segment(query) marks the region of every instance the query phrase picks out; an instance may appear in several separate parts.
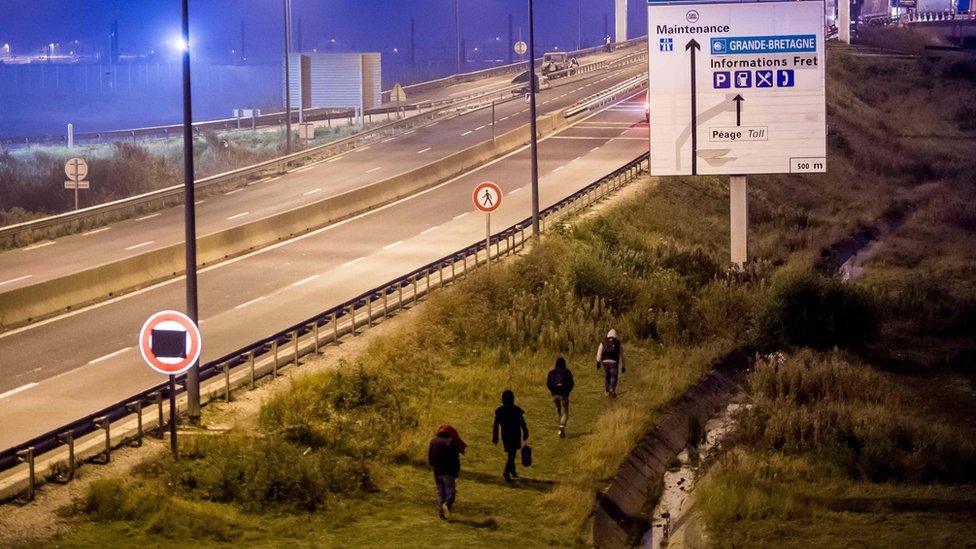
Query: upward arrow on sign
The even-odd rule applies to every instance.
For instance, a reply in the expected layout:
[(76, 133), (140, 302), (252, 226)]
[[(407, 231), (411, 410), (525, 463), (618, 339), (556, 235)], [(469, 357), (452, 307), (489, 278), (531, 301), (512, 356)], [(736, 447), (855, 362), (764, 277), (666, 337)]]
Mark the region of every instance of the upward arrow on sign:
[(732, 100), (736, 103), (736, 122), (737, 126), (741, 126), (741, 105), (744, 100), (741, 94), (737, 94)]
[(696, 89), (696, 51), (700, 50), (700, 46), (696, 40), (692, 39), (686, 44), (685, 50), (690, 52), (691, 97), (691, 129), (692, 151), (692, 175), (697, 175), (697, 112)]

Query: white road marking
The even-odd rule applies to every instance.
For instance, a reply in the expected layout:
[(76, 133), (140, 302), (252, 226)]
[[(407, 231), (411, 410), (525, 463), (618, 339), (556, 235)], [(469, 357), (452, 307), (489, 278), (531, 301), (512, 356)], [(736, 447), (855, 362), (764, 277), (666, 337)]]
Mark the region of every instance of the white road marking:
[(342, 156), (338, 156), (336, 157), (335, 157), (326, 161), (326, 163), (329, 163), (337, 161), (342, 159), (344, 157)]
[(556, 172), (563, 169), (566, 166), (562, 165), (553, 170), (553, 172)]
[(421, 154), (431, 150), (431, 147), (428, 147), (419, 151), (418, 150), (418, 154)]
[(397, 241), (395, 242), (387, 245), (383, 247), (384, 250), (388, 250), (393, 248), (401, 244), (402, 244), (403, 241)]
[(376, 167), (374, 168), (369, 170), (364, 173), (371, 173), (377, 171), (381, 169), (381, 167)]
[(440, 226), (435, 226), (430, 228), (429, 228), (421, 232), (420, 234), (423, 235), (427, 234), (433, 231), (439, 227)]
[(51, 240), (52, 241), (48, 241), (38, 244), (37, 244), (24, 248), (24, 251), (28, 251), (37, 249), (45, 247), (51, 245), (55, 244), (55, 241)]
[(249, 301), (243, 303), (239, 305), (235, 306), (235, 309), (239, 309), (247, 306), (262, 300), (266, 299), (267, 296), (261, 296), (256, 298)]
[(205, 202), (206, 200), (205, 199), (201, 200), (195, 201), (195, 205), (199, 205)]
[(465, 212), (463, 213), (458, 215), (453, 218), (453, 220), (457, 220), (462, 218), (470, 214), (470, 212)]
[(315, 274), (298, 281), (291, 284), (292, 287), (296, 287), (302, 285), (315, 279), (319, 277), (321, 275)]
[(502, 121), (504, 121), (511, 117), (510, 116), (506, 116), (500, 119), (499, 118), (500, 123)]
[(343, 267), (348, 267), (357, 263), (365, 259), (365, 257), (363, 256), (345, 263), (340, 266)]
[(131, 347), (127, 347), (108, 354), (98, 358), (92, 360), (88, 362), (89, 365), (98, 363), (113, 358), (122, 354), (133, 348)]
[(229, 220), (232, 220), (240, 218), (245, 216), (249, 214), (251, 212), (244, 212), (230, 216), (225, 219)]
[[(401, 135), (407, 135), (411, 134), (415, 132), (415, 130), (409, 130), (405, 132)], [(431, 124), (429, 125), (432, 126), (436, 125), (436, 123), (435, 123)]]
[(234, 194), (242, 191), (245, 188), (237, 188), (239, 189), (232, 190), (225, 193), (224, 192), (225, 196), (228, 195)]
[(364, 147), (363, 146), (360, 150), (359, 148), (358, 151), (365, 151), (369, 149), (372, 146), (368, 145)]
[(96, 234), (107, 231), (111, 229), (111, 227), (104, 227), (97, 229), (86, 232), (81, 235), (83, 236), (88, 236)]
[(503, 85), (506, 84), (503, 82), (496, 82), (476, 87), (468, 88), (464, 90), (450, 94), (448, 95), (451, 97), (459, 95), (468, 94), (476, 90)]
[(515, 189), (508, 193), (511, 194), (509, 195), (514, 194), (519, 192), (523, 189), (522, 188), (518, 188), (516, 189)]
[(461, 134), (461, 136), (465, 136), (470, 134), (473, 133), (473, 132), (469, 130)]
[[(439, 190), (473, 173), (494, 165), (529, 149), (530, 145), (525, 145), (520, 148), (475, 168), (470, 172), (458, 176), (425, 190), (372, 210), (351, 217), (337, 223), (320, 228), (289, 240), (283, 241), (198, 270), (198, 274), (202, 274), (232, 265), (258, 255), (267, 253), (337, 229), (355, 221), (368, 217)], [(185, 278), (184, 274), (108, 300), (75, 309), (62, 315), (52, 317), (27, 325), (0, 333), (0, 339), (7, 338), (110, 305), (174, 284), (181, 283)], [(600, 109), (559, 131), (565, 131), (603, 113), (607, 109)], [(647, 92), (642, 90), (626, 98), (627, 100)], [(58, 377), (72, 373), (73, 370), (54, 376)], [(548, 136), (540, 139), (540, 143), (552, 137)]]
[(125, 248), (126, 251), (135, 249), (143, 247), (150, 245), (154, 243), (154, 241), (148, 241), (142, 243), (131, 246)]
[(478, 127), (473, 131), (478, 131), (486, 127), (484, 126), (486, 125), (483, 125)]
[(396, 139), (395, 137), (391, 137), (386, 139), (385, 139), (380, 142), (382, 143), (387, 143)]
[(589, 151), (591, 152), (594, 152), (598, 150), (600, 147), (598, 146), (593, 148)]
[(307, 196), (321, 191), (321, 188), (318, 188), (311, 190), (304, 193), (303, 192), (303, 196)]
[(155, 213), (153, 214), (147, 215), (136, 219), (135, 221), (142, 221), (150, 219), (161, 216), (163, 214), (159, 213)]
[(32, 275), (26, 275), (20, 277), (0, 282), (0, 286), (10, 283), (13, 283), (28, 279), (34, 276)]
[(305, 167), (294, 170), (293, 169), (293, 173), (297, 173), (304, 172), (310, 170), (315, 167), (314, 165), (310, 165)]
[(29, 383), (3, 393), (0, 393), (0, 399), (3, 399), (13, 395), (24, 391), (32, 388), (38, 385), (38, 383)]

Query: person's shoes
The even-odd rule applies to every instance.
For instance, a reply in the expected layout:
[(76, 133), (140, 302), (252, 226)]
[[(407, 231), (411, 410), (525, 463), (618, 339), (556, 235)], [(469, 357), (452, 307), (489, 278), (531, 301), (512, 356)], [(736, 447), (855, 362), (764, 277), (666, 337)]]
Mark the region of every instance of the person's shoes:
[(512, 481), (512, 477), (507, 473), (506, 472), (503, 476), (506, 482), (511, 483)]
[(610, 392), (605, 390), (605, 397), (609, 397), (611, 393)]
[(610, 397), (612, 398), (616, 398), (617, 396), (615, 389), (610, 392)]
[(447, 518), (445, 512), (446, 508), (447, 510), (446, 504), (441, 504), (438, 510), (438, 514), (440, 519), (445, 519)]
[(566, 434), (565, 431), (565, 427), (560, 427), (559, 432), (559, 437), (561, 438), (565, 438)]
[(517, 479), (519, 478), (519, 474), (518, 476), (517, 472), (512, 472), (511, 474), (512, 478)]
[(441, 505), (440, 513), (439, 513), (441, 518), (447, 520), (449, 520), (451, 515), (451, 511), (447, 504), (446, 503)]

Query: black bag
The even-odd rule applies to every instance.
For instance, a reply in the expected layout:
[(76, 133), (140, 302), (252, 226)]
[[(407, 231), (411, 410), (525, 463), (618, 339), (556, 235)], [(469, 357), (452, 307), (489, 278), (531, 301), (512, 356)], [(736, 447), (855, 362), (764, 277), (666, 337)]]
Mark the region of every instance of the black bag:
[(523, 467), (530, 467), (532, 464), (532, 448), (528, 445), (524, 445), (521, 449), (521, 459)]
[(620, 343), (618, 339), (614, 338), (606, 338), (603, 343), (603, 348), (601, 358), (601, 360), (611, 360), (619, 363), (620, 355)]

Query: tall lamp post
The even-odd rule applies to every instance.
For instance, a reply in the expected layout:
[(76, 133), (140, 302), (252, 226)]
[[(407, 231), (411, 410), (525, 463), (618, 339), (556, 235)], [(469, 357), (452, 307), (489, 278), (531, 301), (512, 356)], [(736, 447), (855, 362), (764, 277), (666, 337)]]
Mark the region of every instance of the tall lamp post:
[[(196, 245), (194, 169), (193, 154), (192, 103), (191, 91), (189, 15), (188, 0), (181, 0), (183, 53), (182, 66), (183, 117), (184, 188), (186, 288), (186, 313), (194, 323), (198, 324), (197, 262)], [(186, 381), (188, 415), (191, 422), (198, 422), (200, 417), (199, 360), (188, 369)], [(170, 390), (175, 392), (175, 378), (170, 376)], [(171, 422), (175, 424), (175, 410), (170, 410)], [(175, 437), (173, 443), (175, 450)]]
[(290, 0), (283, 0), (284, 16), (284, 64), (285, 86), (286, 127), (286, 154), (290, 154), (292, 147), (291, 114), (290, 68), (289, 53), (291, 42), (291, 33), (290, 29), (291, 19), (291, 5)]
[(540, 237), (539, 202), (538, 159), (536, 89), (534, 29), (533, 0), (528, 0), (528, 38), (529, 68), (530, 107), (531, 147), (531, 191), (533, 240), (538, 241)]

